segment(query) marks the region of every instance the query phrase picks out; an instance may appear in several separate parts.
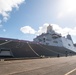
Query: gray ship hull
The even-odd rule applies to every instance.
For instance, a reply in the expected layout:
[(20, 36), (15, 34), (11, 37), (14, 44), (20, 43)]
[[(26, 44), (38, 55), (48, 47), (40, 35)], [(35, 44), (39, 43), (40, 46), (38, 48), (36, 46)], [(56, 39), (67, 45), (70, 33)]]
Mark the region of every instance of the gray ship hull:
[(67, 56), (71, 56), (76, 54), (76, 52), (73, 51), (69, 49), (63, 47), (51, 46), (40, 44), (32, 42), (26, 41), (17, 40), (13, 40), (9, 39), (10, 40), (4, 39), (0, 39), (0, 58), (31, 58), (40, 57), (38, 58), (43, 57), (54, 57)]

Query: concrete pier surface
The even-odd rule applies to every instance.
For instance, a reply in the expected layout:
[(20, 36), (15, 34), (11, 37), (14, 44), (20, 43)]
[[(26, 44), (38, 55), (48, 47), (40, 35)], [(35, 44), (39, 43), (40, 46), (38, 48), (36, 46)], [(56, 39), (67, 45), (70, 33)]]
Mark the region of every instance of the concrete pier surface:
[(76, 56), (68, 56), (70, 57), (65, 57), (53, 58), (49, 58), (35, 59), (24, 60), (20, 60), (6, 61), (0, 61), (0, 75), (76, 75)]

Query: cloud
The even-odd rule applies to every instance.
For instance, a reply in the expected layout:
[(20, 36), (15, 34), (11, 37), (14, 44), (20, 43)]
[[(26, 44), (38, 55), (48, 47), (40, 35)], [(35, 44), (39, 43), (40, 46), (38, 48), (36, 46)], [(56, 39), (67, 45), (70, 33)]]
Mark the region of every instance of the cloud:
[(25, 26), (20, 28), (20, 31), (25, 34), (32, 34), (39, 35), (43, 33), (46, 33), (47, 27), (49, 24), (47, 23), (46, 22), (43, 26), (39, 27), (38, 31), (37, 31), (30, 26)]
[(50, 24), (52, 25), (54, 30), (56, 30), (54, 31), (63, 35), (61, 36), (66, 36), (68, 33), (73, 36), (76, 36), (76, 27), (72, 28), (66, 27), (63, 28), (56, 24)]
[(46, 33), (47, 29), (47, 25), (48, 26), (50, 25), (48, 23), (44, 23), (46, 24), (42, 24), (44, 25), (38, 28), (40, 29), (36, 32), (36, 35), (39, 35), (43, 33)]
[[(50, 25), (47, 23), (43, 24), (42, 26), (40, 26), (38, 30), (34, 30), (32, 27), (28, 26), (21, 27), (20, 31), (24, 33), (24, 34), (28, 34), (27, 33), (29, 34), (40, 35), (43, 33), (46, 33), (47, 29), (48, 28), (46, 27)], [(76, 27), (72, 28), (66, 27), (63, 28), (56, 24), (50, 24), (51, 25), (52, 25), (54, 31), (62, 35), (62, 36), (66, 36), (68, 33), (73, 36), (76, 36)]]
[(53, 26), (53, 30), (58, 33), (62, 34), (62, 36), (66, 36), (69, 32), (70, 34), (70, 32), (72, 29), (67, 27), (63, 28), (56, 24), (50, 24)]
[(2, 15), (4, 21), (8, 21), (7, 20), (9, 17), (9, 15), (13, 8), (14, 8), (18, 9), (20, 4), (21, 4), (26, 0), (10, 0), (4, 1), (6, 0), (0, 0), (0, 15)]
[[(56, 24), (50, 24), (52, 26), (54, 31), (63, 35), (63, 36), (67, 35), (70, 30), (72, 30), (72, 29), (65, 27), (67, 28), (63, 28)], [(49, 26), (49, 24), (47, 23), (43, 24), (41, 27), (40, 26), (38, 31), (36, 31), (36, 35), (41, 35), (42, 33), (46, 33), (47, 31), (47, 26)]]
[(35, 34), (36, 32), (32, 27), (28, 26), (23, 26), (25, 27), (21, 27), (20, 30), (22, 32), (25, 34)]
[(3, 32), (6, 32), (6, 29), (3, 29)]

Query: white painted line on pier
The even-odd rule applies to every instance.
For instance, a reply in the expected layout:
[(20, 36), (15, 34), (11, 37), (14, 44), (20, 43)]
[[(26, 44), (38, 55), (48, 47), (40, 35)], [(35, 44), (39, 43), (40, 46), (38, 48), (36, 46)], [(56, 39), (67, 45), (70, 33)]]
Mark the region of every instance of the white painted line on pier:
[(76, 72), (76, 68), (72, 70), (65, 74), (66, 75), (68, 75), (74, 72), (75, 70)]

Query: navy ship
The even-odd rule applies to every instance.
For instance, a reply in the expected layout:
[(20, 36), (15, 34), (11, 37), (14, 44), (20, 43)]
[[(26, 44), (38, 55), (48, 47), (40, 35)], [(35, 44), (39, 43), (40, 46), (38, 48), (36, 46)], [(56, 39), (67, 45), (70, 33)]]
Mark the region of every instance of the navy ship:
[(16, 39), (4, 38), (0, 38), (0, 58), (34, 58), (49, 57), (56, 57), (65, 56), (69, 56), (76, 55), (76, 46), (73, 42), (70, 34), (67, 35), (66, 38), (64, 37), (60, 34), (54, 31), (52, 26), (50, 24), (47, 28), (47, 32), (46, 33), (42, 33), (42, 34), (33, 39), (33, 41), (21, 40)]

